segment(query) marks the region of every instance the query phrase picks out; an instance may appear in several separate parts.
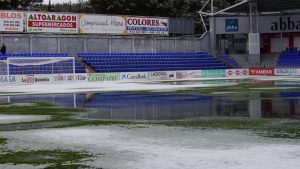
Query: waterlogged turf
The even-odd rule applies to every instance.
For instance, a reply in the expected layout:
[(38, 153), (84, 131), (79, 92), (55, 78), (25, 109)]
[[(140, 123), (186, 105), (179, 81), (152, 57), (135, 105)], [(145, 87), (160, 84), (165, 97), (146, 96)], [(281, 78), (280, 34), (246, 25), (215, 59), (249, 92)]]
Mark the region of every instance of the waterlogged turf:
[[(45, 115), (51, 117), (40, 121), (20, 122), (9, 124), (0, 124), (0, 164), (0, 168), (7, 167), (12, 164), (22, 169), (22, 165), (30, 165), (48, 169), (57, 168), (116, 168), (120, 169), (135, 168), (199, 168), (228, 168), (232, 169), (245, 168), (262, 168), (266, 169), (297, 168), (295, 161), (299, 151), (300, 129), (300, 108), (298, 104), (300, 96), (300, 83), (295, 79), (286, 79), (276, 80), (269, 78), (265, 79), (215, 80), (191, 81), (139, 83), (136, 91), (108, 92), (97, 92), (84, 87), (87, 92), (64, 94), (28, 95), (0, 96), (0, 115), (23, 115), (30, 116)], [(152, 85), (152, 88), (140, 90), (139, 85)], [(124, 88), (128, 87), (134, 83), (127, 83)], [(165, 86), (174, 86), (169, 88)], [(10, 103), (6, 103), (9, 99)]]

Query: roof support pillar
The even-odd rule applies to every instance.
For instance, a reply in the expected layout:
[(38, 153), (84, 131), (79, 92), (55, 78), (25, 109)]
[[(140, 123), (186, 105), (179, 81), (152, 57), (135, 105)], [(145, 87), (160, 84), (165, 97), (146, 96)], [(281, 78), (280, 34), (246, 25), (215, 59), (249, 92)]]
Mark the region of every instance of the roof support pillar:
[(256, 67), (261, 64), (260, 57), (260, 35), (258, 32), (258, 11), (257, 0), (249, 0), (249, 11), (250, 29), (250, 33), (248, 34), (249, 46), (249, 56), (248, 61), (250, 66), (252, 67)]
[(258, 33), (258, 12), (257, 1), (255, 0), (249, 0), (249, 9), (250, 25), (250, 33)]
[(215, 57), (217, 52), (216, 49), (216, 27), (215, 18), (213, 17), (214, 13), (214, 0), (211, 0), (211, 16), (209, 21), (210, 23), (210, 54)]

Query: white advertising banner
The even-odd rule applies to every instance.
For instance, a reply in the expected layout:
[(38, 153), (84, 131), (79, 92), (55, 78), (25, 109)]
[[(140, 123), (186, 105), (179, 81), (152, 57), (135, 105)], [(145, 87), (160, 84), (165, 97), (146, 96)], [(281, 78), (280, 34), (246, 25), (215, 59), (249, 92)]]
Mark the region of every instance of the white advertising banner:
[(59, 83), (74, 82), (83, 82), (87, 81), (87, 74), (74, 74), (76, 75), (72, 74), (53, 74), (53, 82), (55, 83)]
[(175, 80), (176, 78), (176, 72), (174, 71), (157, 71), (155, 72), (149, 72), (149, 80)]
[(294, 14), (296, 15), (287, 15), (269, 16), (263, 16), (259, 17), (259, 33), (271, 33), (290, 32), (299, 32), (300, 28), (300, 15), (298, 14)]
[(4, 75), (0, 75), (0, 85), (10, 84), (14, 84), (17, 83), (17, 79), (15, 75), (9, 75), (11, 76)]
[(169, 33), (169, 24), (168, 19), (162, 18), (145, 17), (141, 17), (135, 16), (134, 17), (128, 16), (126, 20), (127, 32), (130, 34), (153, 34), (168, 35)]
[(23, 32), (24, 26), (24, 13), (22, 12), (3, 11), (0, 11), (0, 31), (11, 32)]
[(249, 69), (227, 69), (226, 72), (226, 77), (236, 77), (245, 76), (249, 76)]
[(51, 74), (36, 74), (32, 75), (16, 75), (16, 80), (17, 84), (42, 84), (53, 83), (53, 75)]
[(201, 78), (201, 70), (192, 70), (188, 71), (177, 71), (176, 74), (176, 79), (190, 79), (197, 78)]
[(78, 29), (77, 22), (78, 18), (77, 14), (54, 13), (45, 13), (36, 12), (32, 13), (27, 13), (27, 32), (40, 32), (61, 33), (78, 33)]
[(120, 73), (120, 80), (125, 81), (144, 81), (149, 79), (148, 74), (148, 72), (129, 72), (125, 73)]
[(278, 69), (275, 69), (275, 75), (284, 76), (289, 76), (300, 75), (300, 69), (296, 68), (282, 68)]
[(102, 34), (100, 33), (107, 34), (126, 34), (126, 17), (124, 16), (115, 16), (95, 15), (86, 15), (82, 14), (84, 15), (80, 15), (80, 33), (97, 33)]

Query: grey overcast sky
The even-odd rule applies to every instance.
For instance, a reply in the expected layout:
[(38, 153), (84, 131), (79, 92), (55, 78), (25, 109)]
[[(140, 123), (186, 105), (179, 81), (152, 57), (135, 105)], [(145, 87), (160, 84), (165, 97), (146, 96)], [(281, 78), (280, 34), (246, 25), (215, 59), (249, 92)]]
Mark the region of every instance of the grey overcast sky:
[[(51, 0), (51, 2), (52, 4), (57, 3), (66, 3), (70, 2), (75, 3), (73, 2), (78, 2), (78, 0)], [(49, 0), (44, 0), (44, 4), (48, 4), (49, 2)]]

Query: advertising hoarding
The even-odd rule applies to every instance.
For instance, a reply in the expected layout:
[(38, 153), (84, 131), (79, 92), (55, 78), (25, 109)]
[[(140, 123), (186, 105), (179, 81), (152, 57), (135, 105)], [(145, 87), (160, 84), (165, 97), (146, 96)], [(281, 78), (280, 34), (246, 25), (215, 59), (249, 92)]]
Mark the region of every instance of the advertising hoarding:
[(29, 12), (28, 14), (27, 12), (27, 32), (39, 32), (60, 33), (78, 33), (78, 29), (77, 22), (78, 18), (77, 14), (56, 13), (52, 13), (32, 12), (34, 13)]
[(189, 71), (176, 71), (176, 79), (190, 79), (197, 78), (201, 78), (201, 71), (199, 70), (193, 70)]
[(299, 20), (300, 15), (298, 14), (294, 15), (274, 16), (267, 16), (259, 17), (259, 33), (271, 33), (290, 32), (299, 32), (300, 28), (300, 18)]
[(216, 69), (214, 70), (202, 70), (201, 72), (201, 76), (207, 78), (223, 77), (226, 77), (226, 70), (224, 69)]
[(96, 15), (87, 15), (83, 14), (81, 15), (80, 16), (80, 33), (97, 33), (102, 34), (100, 33), (107, 34), (126, 34), (126, 17), (124, 16), (116, 16)]
[(125, 81), (141, 81), (150, 79), (148, 77), (148, 72), (130, 72), (126, 73), (122, 72), (124, 73), (120, 73), (120, 80)]
[(42, 84), (53, 83), (53, 75), (49, 74), (34, 74), (30, 75), (16, 75), (16, 78), (17, 84)]
[(54, 83), (67, 82), (83, 82), (87, 80), (87, 74), (74, 74), (76, 75), (72, 74), (53, 74), (53, 81)]
[(249, 69), (227, 69), (226, 72), (226, 77), (235, 77), (248, 76), (249, 74)]
[(89, 74), (88, 79), (89, 82), (97, 82), (112, 81), (119, 81), (120, 79), (120, 73), (91, 73), (93, 74)]
[(228, 32), (238, 32), (239, 28), (238, 30), (239, 26), (238, 22), (239, 20), (237, 19), (226, 19), (225, 24), (225, 31)]
[(275, 69), (275, 75), (283, 76), (287, 76), (300, 75), (300, 69), (294, 68), (282, 68), (278, 69)]
[(8, 83), (13, 84), (17, 82), (17, 81), (16, 78), (17, 80), (16, 76), (12, 75), (9, 76), (5, 75), (0, 75), (0, 85), (3, 85)]
[(269, 76), (273, 76), (275, 75), (274, 70), (273, 68), (266, 69), (262, 68), (258, 69), (250, 69), (249, 72), (250, 75), (258, 75)]
[(169, 33), (169, 26), (168, 19), (162, 18), (147, 17), (131, 16), (127, 16), (126, 19), (126, 23), (127, 33), (132, 34), (151, 34), (168, 35)]
[(176, 78), (176, 72), (174, 71), (157, 71), (155, 72), (149, 72), (149, 80), (175, 80)]
[(23, 32), (24, 30), (24, 14), (23, 12), (5, 11), (0, 11), (0, 31), (9, 32)]

